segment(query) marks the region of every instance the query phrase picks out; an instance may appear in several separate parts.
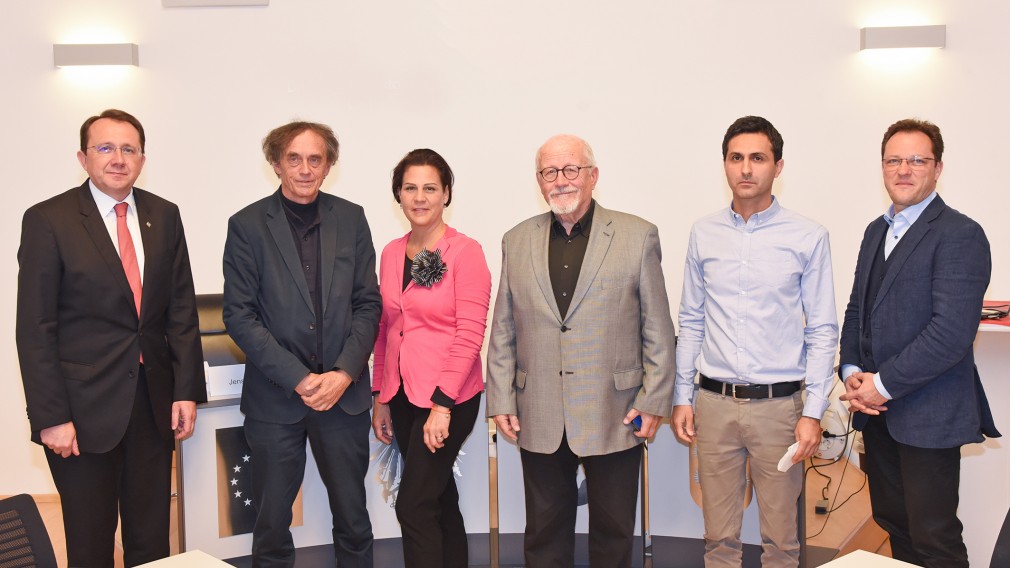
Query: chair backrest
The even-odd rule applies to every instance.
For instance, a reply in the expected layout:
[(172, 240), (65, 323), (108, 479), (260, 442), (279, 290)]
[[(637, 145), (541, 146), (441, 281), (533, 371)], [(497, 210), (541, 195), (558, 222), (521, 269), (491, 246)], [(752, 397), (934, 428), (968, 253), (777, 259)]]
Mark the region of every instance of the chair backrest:
[(198, 294), (196, 300), (199, 323), (199, 329), (205, 359), (212, 366), (219, 366), (245, 363), (245, 355), (228, 334), (223, 319), (223, 294)]
[(52, 545), (36, 504), (32, 497), (26, 494), (21, 494), (0, 501), (0, 568), (56, 568), (57, 565)]
[(1010, 512), (1008, 512), (997, 540), (991, 560), (990, 568), (1004, 568), (1010, 565)]

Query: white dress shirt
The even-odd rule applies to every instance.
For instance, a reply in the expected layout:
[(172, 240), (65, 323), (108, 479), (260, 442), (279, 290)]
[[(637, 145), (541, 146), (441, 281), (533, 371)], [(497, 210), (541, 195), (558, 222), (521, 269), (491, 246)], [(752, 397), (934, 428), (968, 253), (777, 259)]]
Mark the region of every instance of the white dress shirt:
[[(114, 208), (119, 202), (101, 191), (94, 184), (92, 180), (88, 182), (99, 213), (102, 217), (114, 247), (120, 256), (117, 221), (116, 214)], [(143, 283), (145, 261), (145, 255), (133, 191), (122, 201), (128, 204), (126, 220), (134, 245), (141, 279), (141, 283)]]

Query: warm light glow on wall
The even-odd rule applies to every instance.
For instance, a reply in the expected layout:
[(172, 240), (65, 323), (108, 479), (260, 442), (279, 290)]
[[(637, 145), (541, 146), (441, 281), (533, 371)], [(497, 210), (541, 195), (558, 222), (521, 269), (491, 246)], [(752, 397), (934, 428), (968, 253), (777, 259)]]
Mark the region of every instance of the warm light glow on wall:
[(67, 67), (61, 68), (58, 74), (60, 81), (66, 81), (67, 87), (73, 90), (101, 92), (114, 90), (124, 86), (131, 74), (137, 72), (137, 68), (130, 66), (83, 66), (81, 67)]
[(221, 7), (244, 6), (269, 6), (269, 0), (162, 0), (163, 7)]
[(858, 53), (860, 60), (867, 68), (881, 73), (898, 74), (910, 71), (915, 71), (924, 67), (934, 58), (938, 55), (938, 50), (934, 49), (886, 49), (864, 50)]
[(90, 44), (113, 43), (130, 43), (132, 38), (126, 37), (119, 29), (90, 26), (83, 28), (76, 28), (59, 35), (58, 41), (52, 43), (69, 44)]
[(933, 14), (925, 13), (917, 6), (897, 6), (881, 8), (877, 5), (872, 5), (870, 9), (873, 13), (859, 19), (859, 28), (869, 27), (914, 26), (928, 25), (942, 19), (943, 14)]

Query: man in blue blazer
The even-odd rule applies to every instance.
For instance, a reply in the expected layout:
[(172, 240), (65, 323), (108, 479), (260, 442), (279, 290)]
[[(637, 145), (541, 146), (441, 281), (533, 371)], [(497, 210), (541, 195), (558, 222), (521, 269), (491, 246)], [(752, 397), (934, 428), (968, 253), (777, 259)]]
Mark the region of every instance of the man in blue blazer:
[(375, 252), (362, 207), (319, 190), (338, 154), (338, 143), (331, 129), (323, 124), (296, 122), (274, 129), (263, 141), (264, 154), (281, 181), (279, 190), (245, 208), (230, 218), (224, 254), (224, 319), (230, 335), (247, 356), (241, 406), (245, 416), (245, 434), (252, 451), (253, 504), (257, 509), (253, 543), (253, 567), (292, 567), (296, 556), (289, 528), (292, 518), (291, 508), (303, 479), (308, 439), (329, 497), (336, 559), (341, 567), (372, 567), (372, 531), (366, 507), (364, 481), (368, 465), (371, 395), (367, 364), (377, 333), (381, 307), (375, 271)]
[(840, 373), (847, 392), (841, 397), (858, 410), (853, 423), (863, 434), (873, 515), (877, 523), (889, 533), (893, 557), (920, 566), (969, 566), (957, 510), (959, 494), (960, 446), (998, 436), (975, 366), (972, 347), (991, 270), (990, 248), (980, 225), (945, 204), (934, 189), (942, 170), (943, 143), (939, 128), (926, 121), (906, 119), (889, 126), (882, 141), (883, 180), (892, 203), (885, 214), (868, 225), (859, 252), (851, 296), (846, 310), (841, 337)]

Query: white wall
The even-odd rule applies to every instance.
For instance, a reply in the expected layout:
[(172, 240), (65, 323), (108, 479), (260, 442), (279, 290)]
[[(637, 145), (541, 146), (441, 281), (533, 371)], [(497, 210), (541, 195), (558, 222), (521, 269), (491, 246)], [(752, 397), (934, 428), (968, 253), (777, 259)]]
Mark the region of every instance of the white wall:
[[(522, 219), (544, 210), (533, 176), (533, 152), (549, 135), (567, 130), (592, 142), (602, 171), (597, 196), (603, 205), (639, 214), (659, 224), (666, 254), (664, 267), (672, 303), (679, 302), (683, 253), (691, 221), (728, 203), (719, 147), (724, 129), (741, 114), (760, 114), (772, 120), (784, 135), (786, 167), (776, 190), (784, 205), (824, 223), (832, 234), (838, 309), (844, 308), (862, 229), (887, 203), (878, 168), (880, 135), (898, 118), (917, 115), (940, 124), (948, 145), (940, 191), (948, 203), (978, 220), (989, 234), (995, 263), (989, 297), (1010, 298), (1006, 183), (1002, 178), (1010, 85), (1005, 62), (1010, 3), (1000, 0), (966, 2), (855, 0), (827, 3), (804, 0), (679, 2), (517, 1), (355, 2), (276, 0), (267, 8), (166, 9), (156, 0), (40, 0), (5, 4), (0, 22), (0, 106), (4, 115), (0, 146), (8, 199), (0, 225), (0, 299), (0, 374), (0, 412), (6, 431), (0, 442), (0, 493), (53, 491), (41, 450), (30, 443), (14, 342), (16, 256), (21, 214), (30, 205), (80, 183), (85, 177), (76, 161), (77, 129), (84, 118), (110, 106), (126, 109), (142, 119), (148, 132), (148, 162), (139, 184), (181, 205), (199, 294), (217, 292), (222, 286), (220, 263), (228, 215), (273, 190), (277, 182), (258, 149), (267, 130), (296, 117), (331, 123), (342, 142), (341, 160), (324, 188), (365, 206), (378, 248), (407, 229), (388, 192), (389, 171), (404, 152), (423, 145), (439, 150), (457, 170), (457, 187), (448, 222), (482, 242), (493, 274), (498, 274), (500, 235)], [(112, 70), (53, 69), (52, 43), (128, 41), (140, 44), (140, 68)], [(947, 49), (860, 54), (858, 29), (865, 25), (940, 24), (948, 26)], [(1005, 429), (1005, 410), (995, 409)]]

